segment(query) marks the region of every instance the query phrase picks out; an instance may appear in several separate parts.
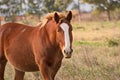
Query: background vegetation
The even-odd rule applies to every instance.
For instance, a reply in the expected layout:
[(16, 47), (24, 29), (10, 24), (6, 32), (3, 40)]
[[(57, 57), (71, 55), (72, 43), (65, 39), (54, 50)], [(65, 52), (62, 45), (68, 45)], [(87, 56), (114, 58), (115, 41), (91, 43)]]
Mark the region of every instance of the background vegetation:
[[(92, 10), (89, 11), (96, 13), (98, 13), (99, 14), (104, 12), (105, 13), (106, 13), (108, 21), (109, 19), (110, 21), (113, 15), (119, 19), (120, 19), (120, 15), (119, 17), (120, 11), (120, 1), (118, 0), (62, 0), (64, 1), (58, 0), (0, 0), (0, 24), (2, 20), (1, 17), (2, 17), (6, 18), (3, 20), (8, 21), (10, 21), (15, 22), (16, 20), (16, 16), (23, 16), (25, 17), (27, 15), (34, 15), (38, 16), (38, 18), (43, 15), (49, 12), (58, 11), (63, 11), (77, 9), (78, 11), (78, 13), (81, 17), (82, 15), (80, 14), (84, 11), (81, 11), (81, 5), (85, 5), (86, 3), (90, 5), (91, 5)], [(80, 16), (79, 18), (81, 18)]]

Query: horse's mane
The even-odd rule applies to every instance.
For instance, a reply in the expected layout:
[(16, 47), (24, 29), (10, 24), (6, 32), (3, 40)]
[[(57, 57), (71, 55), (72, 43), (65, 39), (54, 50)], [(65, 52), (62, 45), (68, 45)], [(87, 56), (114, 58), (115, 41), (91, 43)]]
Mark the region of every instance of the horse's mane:
[[(52, 12), (53, 13), (49, 13), (44, 17), (49, 20), (54, 19), (54, 16), (55, 12)], [(64, 13), (58, 12), (56, 12), (59, 16), (61, 18), (65, 18), (65, 17)]]
[[(41, 27), (42, 27), (46, 26), (45, 25), (48, 21), (49, 20), (54, 20), (54, 16), (55, 12), (52, 12), (53, 13), (49, 13), (43, 18), (45, 19), (41, 19), (39, 24), (37, 25)], [(61, 18), (65, 18), (65, 14), (60, 12), (56, 12), (59, 16), (60, 18), (61, 20)]]

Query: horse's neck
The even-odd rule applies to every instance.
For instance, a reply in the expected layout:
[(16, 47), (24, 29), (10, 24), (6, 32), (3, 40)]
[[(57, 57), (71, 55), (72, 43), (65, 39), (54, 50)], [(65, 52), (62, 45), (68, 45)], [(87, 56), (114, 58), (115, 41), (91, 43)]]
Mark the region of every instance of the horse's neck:
[[(51, 29), (54, 29), (53, 26), (52, 26), (49, 24), (45, 26), (40, 29), (39, 32), (38, 36), (41, 38), (39, 39), (45, 43), (41, 43), (43, 44), (47, 44), (44, 46), (48, 46), (48, 47), (52, 46), (53, 47), (57, 47), (58, 45), (56, 41), (56, 34), (54, 30)], [(50, 26), (49, 27), (49, 25), (50, 25)]]
[(45, 35), (47, 32), (48, 38), (50, 41), (52, 45), (57, 45), (56, 38), (56, 27), (54, 21), (50, 21), (46, 24), (45, 28), (46, 32)]
[[(39, 32), (40, 33), (36, 35), (38, 35), (37, 38), (38, 36), (40, 40), (37, 40), (39, 44), (40, 45), (36, 44), (37, 47), (38, 45), (37, 49), (39, 47), (38, 51), (39, 50), (43, 52), (46, 52), (50, 54), (51, 52), (52, 55), (56, 55), (53, 57), (60, 56), (61, 58), (64, 56), (61, 55), (61, 51), (59, 46), (56, 41), (56, 34), (55, 33), (51, 33), (52, 31), (51, 31), (47, 28), (45, 27), (47, 27), (51, 28), (49, 27), (53, 28), (50, 26), (45, 26), (44, 28), (43, 26)], [(54, 32), (55, 31), (53, 31), (53, 32)], [(36, 42), (36, 41), (35, 40), (35, 42)]]
[[(41, 31), (39, 37), (40, 35), (40, 41), (39, 39), (40, 43), (40, 44), (42, 51), (45, 50), (45, 53), (47, 50), (47, 53), (50, 53), (54, 55), (54, 54), (59, 53), (60, 49), (57, 43), (56, 44), (55, 35), (54, 34), (50, 34), (46, 29), (47, 28), (41, 28)], [(53, 36), (52, 37), (52, 35), (53, 35)], [(42, 49), (42, 48), (43, 48), (44, 49)]]

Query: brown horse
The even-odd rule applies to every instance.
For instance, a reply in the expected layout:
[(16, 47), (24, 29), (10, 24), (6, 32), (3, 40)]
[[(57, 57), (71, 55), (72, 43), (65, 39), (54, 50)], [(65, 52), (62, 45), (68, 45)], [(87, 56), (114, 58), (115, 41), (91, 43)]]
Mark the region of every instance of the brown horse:
[(56, 12), (52, 15), (50, 15), (47, 17), (47, 21), (43, 23), (44, 25), (42, 28), (41, 25), (39, 25), (35, 27), (33, 27), (21, 24), (15, 23), (7, 23), (1, 26), (0, 29), (0, 80), (4, 80), (4, 73), (6, 62), (9, 61), (13, 66), (15, 70), (15, 75), (14, 80), (23, 80), (25, 72), (29, 72), (36, 71), (40, 70), (42, 77), (45, 80), (54, 80), (54, 78), (61, 65), (61, 64), (63, 57), (70, 58), (73, 51), (72, 48), (72, 39), (73, 41), (72, 32), (72, 26), (70, 23), (72, 17), (72, 13), (70, 10), (69, 13), (68, 12), (67, 16), (63, 16), (59, 15), (60, 14)]

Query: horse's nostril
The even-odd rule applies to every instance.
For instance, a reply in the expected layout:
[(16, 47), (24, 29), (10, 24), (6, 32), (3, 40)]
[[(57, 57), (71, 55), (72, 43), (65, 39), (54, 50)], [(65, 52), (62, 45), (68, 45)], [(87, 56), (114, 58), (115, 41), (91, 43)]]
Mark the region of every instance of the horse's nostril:
[(71, 49), (71, 54), (73, 51), (73, 49)]
[(64, 52), (65, 53), (66, 53), (65, 49)]
[(73, 49), (68, 50), (70, 51), (64, 50), (64, 53), (68, 54), (72, 54), (73, 50)]

